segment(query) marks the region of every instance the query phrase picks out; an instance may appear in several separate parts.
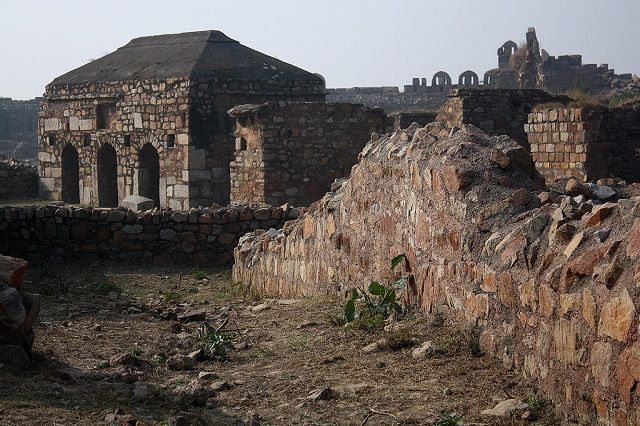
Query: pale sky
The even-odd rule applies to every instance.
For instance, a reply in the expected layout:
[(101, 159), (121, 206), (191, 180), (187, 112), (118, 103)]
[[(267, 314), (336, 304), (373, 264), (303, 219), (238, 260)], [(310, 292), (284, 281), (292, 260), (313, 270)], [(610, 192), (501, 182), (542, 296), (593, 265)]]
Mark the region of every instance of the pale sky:
[(42, 95), (45, 86), (57, 76), (116, 49), (139, 36), (213, 29), (220, 30), (245, 45), (325, 77), (328, 87), (376, 86), (409, 84), (413, 76), (430, 78), (437, 70), (447, 71), (455, 82), (461, 72), (471, 68), (482, 78), (484, 72), (497, 66), (496, 50), (506, 40), (523, 41), (528, 27), (535, 26), (541, 46), (554, 56), (565, 54), (582, 54), (584, 63), (607, 63), (619, 73), (640, 74), (638, 43), (640, 39), (640, 0), (449, 0), (445, 1), (407, 0), (231, 0), (227, 1), (209, 0), (54, 0), (3, 0), (0, 9), (0, 96), (24, 99)]

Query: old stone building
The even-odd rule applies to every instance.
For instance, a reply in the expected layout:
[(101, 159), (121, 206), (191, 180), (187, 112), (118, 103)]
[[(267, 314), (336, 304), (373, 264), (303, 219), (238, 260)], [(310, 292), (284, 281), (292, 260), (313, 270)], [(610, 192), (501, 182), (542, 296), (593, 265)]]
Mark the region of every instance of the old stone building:
[(47, 86), (39, 126), (39, 171), (45, 192), (53, 199), (99, 206), (115, 206), (131, 193), (153, 198), (160, 207), (182, 209), (214, 203), (227, 204), (229, 200), (229, 167), (234, 151), (233, 124), (226, 111), (236, 105), (280, 100), (322, 102), (325, 98), (324, 78), (248, 48), (217, 30), (136, 38), (114, 52), (60, 76)]

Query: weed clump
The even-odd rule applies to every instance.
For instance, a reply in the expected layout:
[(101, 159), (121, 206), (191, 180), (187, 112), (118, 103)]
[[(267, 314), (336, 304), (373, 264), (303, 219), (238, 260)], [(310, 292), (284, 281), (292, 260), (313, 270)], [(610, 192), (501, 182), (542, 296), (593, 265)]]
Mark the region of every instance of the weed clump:
[[(398, 303), (399, 299), (399, 292), (404, 289), (410, 276), (409, 274), (405, 274), (393, 282), (386, 285), (375, 281), (371, 281), (366, 290), (359, 286), (351, 290), (351, 296), (344, 306), (344, 323), (348, 323), (357, 328), (368, 330), (374, 329), (380, 326), (388, 319), (393, 316), (399, 319), (405, 313), (405, 309)], [(395, 257), (391, 260), (391, 271), (393, 272), (398, 265), (405, 260), (405, 255), (402, 254)]]

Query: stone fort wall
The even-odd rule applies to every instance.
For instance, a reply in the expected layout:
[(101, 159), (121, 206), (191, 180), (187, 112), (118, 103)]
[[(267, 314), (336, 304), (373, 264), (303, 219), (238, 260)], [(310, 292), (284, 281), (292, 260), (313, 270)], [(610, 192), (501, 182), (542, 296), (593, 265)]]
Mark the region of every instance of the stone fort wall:
[[(239, 106), (229, 112), (236, 121), (236, 158), (231, 164), (231, 203), (255, 205), (265, 204), (278, 205), (285, 203), (306, 206), (320, 199), (330, 188), (333, 180), (348, 176), (351, 168), (357, 161), (358, 155), (373, 132), (382, 133), (392, 130), (393, 119), (386, 116), (383, 110), (350, 104), (316, 103), (267, 103), (269, 104)], [(397, 116), (397, 122), (401, 121), (402, 116)]]
[(49, 206), (19, 208), (13, 207), (0, 207), (0, 253), (32, 260), (43, 260), (56, 263), (75, 260), (102, 259), (137, 262), (225, 264), (232, 260), (232, 252), (240, 237), (250, 231), (258, 229), (266, 230), (281, 227), (286, 220), (297, 218), (301, 210), (287, 206), (279, 207), (267, 206), (253, 209), (242, 206), (230, 208), (209, 208), (186, 211), (133, 212), (121, 209), (74, 208)]
[[(637, 307), (640, 302), (640, 223), (637, 200), (628, 199), (602, 204), (559, 198), (556, 204), (541, 205), (534, 191), (541, 189), (531, 178), (533, 172), (520, 166), (529, 153), (507, 137), (490, 137), (468, 125), (448, 138), (449, 130), (435, 123), (423, 129), (411, 129), (391, 137), (383, 136), (367, 145), (349, 180), (325, 197), (310, 211), (297, 220), (287, 223), (279, 235), (245, 235), (235, 252), (234, 278), (265, 294), (295, 297), (318, 295), (346, 296), (354, 285), (387, 278), (390, 258), (402, 252), (408, 256), (404, 269), (413, 275), (403, 302), (428, 313), (445, 312), (452, 321), (476, 328), (482, 349), (535, 383), (571, 419), (588, 425), (598, 420), (607, 424), (636, 424), (640, 421), (636, 391), (640, 375), (640, 351)], [(611, 230), (606, 237), (594, 238), (594, 233), (603, 228)]]

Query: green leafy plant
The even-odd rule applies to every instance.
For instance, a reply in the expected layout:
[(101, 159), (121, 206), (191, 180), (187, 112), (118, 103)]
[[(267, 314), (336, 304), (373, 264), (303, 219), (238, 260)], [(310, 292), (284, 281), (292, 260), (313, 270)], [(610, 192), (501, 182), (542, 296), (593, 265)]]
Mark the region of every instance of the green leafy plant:
[(202, 343), (205, 356), (212, 359), (220, 361), (224, 361), (228, 360), (228, 355), (227, 350), (231, 345), (232, 339), (228, 334), (220, 330), (221, 327), (217, 328), (213, 327), (208, 322), (203, 322), (198, 330), (198, 335)]
[(433, 422), (433, 426), (457, 426), (462, 425), (462, 416), (456, 413), (450, 413), (440, 418)]
[[(347, 322), (352, 323), (357, 320), (369, 319), (377, 317), (385, 320), (393, 314), (400, 316), (404, 311), (402, 307), (398, 302), (398, 292), (405, 288), (408, 278), (411, 276), (406, 273), (392, 283), (385, 285), (375, 281), (370, 282), (366, 291), (361, 287), (352, 289), (351, 296), (344, 306), (344, 315)], [(391, 271), (393, 272), (398, 265), (405, 260), (406, 256), (402, 254), (395, 257), (391, 260)]]

